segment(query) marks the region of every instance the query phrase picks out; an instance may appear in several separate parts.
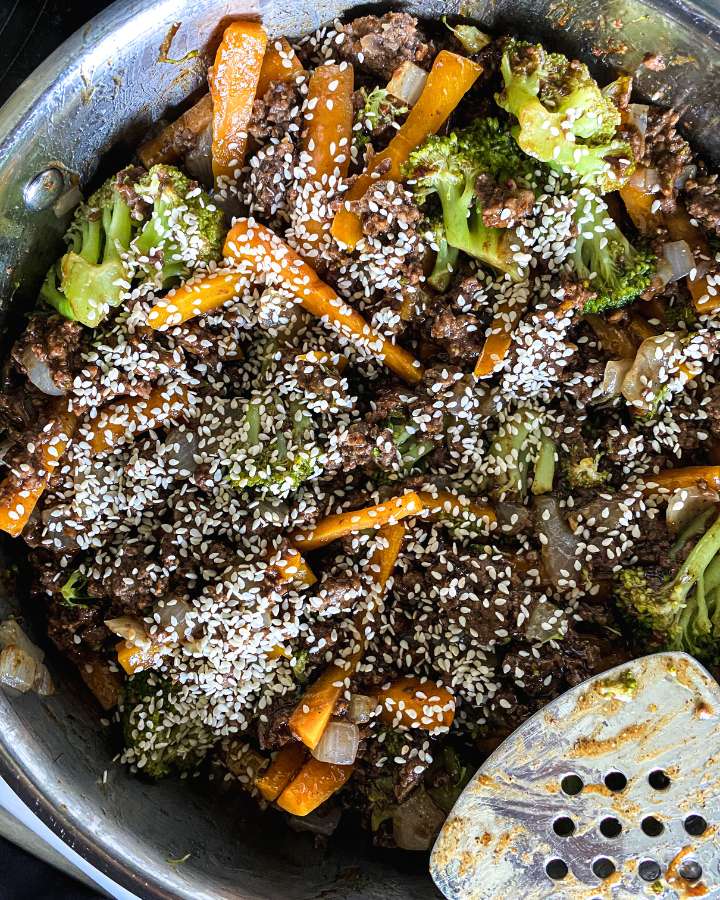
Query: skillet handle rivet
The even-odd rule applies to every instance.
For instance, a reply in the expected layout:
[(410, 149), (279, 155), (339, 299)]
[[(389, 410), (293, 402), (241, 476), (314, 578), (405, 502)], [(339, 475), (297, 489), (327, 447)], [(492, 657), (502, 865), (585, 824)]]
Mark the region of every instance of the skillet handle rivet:
[(32, 211), (42, 211), (53, 205), (63, 192), (65, 184), (63, 173), (56, 167), (49, 167), (32, 178), (26, 185), (23, 192), (23, 196), (26, 207)]

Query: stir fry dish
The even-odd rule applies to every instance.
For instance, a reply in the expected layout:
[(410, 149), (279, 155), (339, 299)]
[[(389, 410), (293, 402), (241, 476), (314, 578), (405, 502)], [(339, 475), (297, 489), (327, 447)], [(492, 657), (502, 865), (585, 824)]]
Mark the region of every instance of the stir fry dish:
[[(634, 101), (629, 75), (601, 87), (584, 64), (517, 36), (488, 36), (472, 25), (419, 21), (403, 12), (336, 22), (298, 40), (269, 36), (258, 21), (229, 24), (208, 70), (207, 93), (176, 119), (158, 122), (127, 166), (107, 179), (76, 209), (60, 254), (4, 364), (0, 412), (4, 433), (0, 490), (0, 529), (22, 542), (32, 608), (45, 611), (49, 639), (73, 662), (122, 739), (119, 760), (142, 778), (209, 774), (327, 835), (343, 815), (359, 817), (380, 845), (425, 851), (478, 763), (520, 723), (565, 689), (628, 658), (663, 649), (685, 650), (711, 667), (720, 662), (720, 204), (717, 177), (680, 134), (676, 112)], [(30, 648), (7, 626), (0, 681), (22, 689)]]

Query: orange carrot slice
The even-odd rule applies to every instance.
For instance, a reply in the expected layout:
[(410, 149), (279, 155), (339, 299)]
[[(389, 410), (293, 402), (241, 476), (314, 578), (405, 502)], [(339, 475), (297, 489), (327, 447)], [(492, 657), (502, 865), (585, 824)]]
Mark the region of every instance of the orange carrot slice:
[[(13, 536), (19, 535), (27, 523), (38, 501), (47, 487), (54, 471), (72, 439), (77, 426), (77, 417), (63, 404), (57, 404), (51, 418), (34, 440), (36, 448), (40, 444), (40, 471), (25, 475), (11, 471), (7, 473), (0, 484), (0, 529)], [(39, 482), (36, 476), (40, 476)]]
[(656, 198), (654, 194), (649, 193), (631, 184), (626, 184), (619, 192), (629, 216), (634, 225), (641, 233), (646, 234), (654, 230), (658, 221), (662, 218), (662, 214), (652, 211), (653, 204)]
[(495, 523), (497, 519), (495, 511), (490, 505), (479, 503), (445, 490), (437, 490), (436, 492), (422, 491), (418, 493), (425, 507), (429, 512), (431, 517), (442, 518), (443, 514), (456, 516), (466, 513), (475, 518), (485, 520), (490, 524)]
[(243, 288), (243, 277), (236, 272), (229, 272), (223, 269), (190, 281), (172, 290), (164, 297), (158, 300), (148, 313), (147, 322), (148, 326), (156, 330), (165, 330), (189, 319), (219, 308), (240, 294)]
[(300, 770), (307, 756), (307, 749), (301, 743), (291, 742), (280, 749), (269, 766), (255, 781), (255, 785), (264, 799), (270, 802), (275, 801)]
[(520, 310), (510, 297), (499, 301), (498, 307), (490, 327), (490, 332), (486, 339), (475, 367), (474, 374), (477, 379), (491, 376), (498, 370), (503, 363), (509, 351), (512, 341), (512, 334), (520, 315)]
[[(443, 50), (436, 57), (422, 92), (405, 121), (386, 149), (374, 156), (364, 173), (360, 175), (344, 196), (346, 203), (356, 201), (362, 198), (374, 180), (375, 172), (389, 160), (390, 166), (385, 176), (398, 181), (402, 174), (402, 167), (412, 151), (429, 136), (437, 132), (481, 73), (482, 67), (468, 58)], [(336, 214), (331, 230), (334, 237), (352, 250), (363, 236), (359, 217), (348, 208), (342, 208)]]
[(353, 510), (329, 516), (310, 528), (298, 530), (291, 535), (291, 539), (297, 546), (305, 551), (311, 551), (330, 543), (351, 533), (394, 523), (409, 516), (419, 515), (424, 509), (423, 501), (417, 492), (409, 492), (403, 495), (391, 498), (385, 502), (357, 510)]
[(101, 410), (98, 420), (94, 425), (90, 445), (93, 452), (97, 454), (109, 451), (125, 441), (160, 424), (180, 419), (187, 410), (190, 400), (188, 389), (183, 384), (172, 384), (162, 387), (155, 387), (147, 398), (140, 398), (114, 403)]
[(403, 726), (436, 732), (448, 730), (454, 719), (455, 703), (453, 694), (444, 687), (426, 679), (415, 676), (402, 676), (378, 693), (378, 701), (382, 706), (381, 719), (393, 727)]
[(211, 124), (213, 115), (213, 108), (211, 96), (207, 93), (176, 120), (162, 130), (158, 136), (142, 145), (138, 151), (138, 155), (143, 165), (148, 168), (160, 163), (168, 163), (173, 162), (183, 155), (188, 145), (188, 136), (199, 136)]
[(327, 323), (342, 335), (363, 344), (398, 376), (411, 383), (419, 381), (422, 376), (422, 367), (413, 356), (372, 329), (362, 316), (344, 302), (331, 287), (324, 283), (307, 263), (275, 234), (271, 230), (248, 219), (239, 219), (226, 238), (225, 255), (241, 263), (250, 263), (254, 269), (281, 278), (283, 285), (291, 290), (305, 309)]
[(720, 490), (720, 466), (703, 465), (664, 470), (659, 473), (644, 475), (644, 480), (648, 483), (670, 491), (701, 485), (706, 485), (714, 490)]
[(288, 548), (281, 559), (273, 566), (282, 577), (289, 581), (293, 580), (308, 586), (316, 583), (317, 579), (305, 560), (299, 552), (293, 548)]
[(258, 22), (233, 22), (225, 31), (216, 55), (214, 65), (207, 74), (213, 106), (213, 126), (212, 161), (215, 178), (233, 178), (243, 164), (247, 140), (247, 128), (250, 120), (267, 42), (267, 34)]
[(256, 90), (256, 98), (263, 98), (271, 84), (275, 82), (286, 83), (295, 79), (299, 73), (303, 71), (302, 64), (287, 40), (283, 37), (268, 43), (266, 48), (261, 67)]
[(348, 782), (354, 767), (350, 765), (344, 766), (321, 762), (312, 758), (305, 763), (297, 775), (283, 791), (277, 801), (277, 805), (289, 813), (298, 816), (308, 815)]
[(322, 182), (335, 173), (346, 177), (350, 161), (350, 149), (354, 116), (353, 100), (354, 78), (352, 66), (327, 64), (316, 68), (309, 81), (305, 118), (305, 126), (301, 142), (301, 149), (305, 155), (302, 159), (306, 174), (305, 181)]
[(161, 658), (171, 647), (168, 643), (162, 644), (153, 640), (149, 645), (142, 647), (126, 640), (121, 640), (116, 646), (118, 663), (128, 675), (147, 670), (157, 666)]

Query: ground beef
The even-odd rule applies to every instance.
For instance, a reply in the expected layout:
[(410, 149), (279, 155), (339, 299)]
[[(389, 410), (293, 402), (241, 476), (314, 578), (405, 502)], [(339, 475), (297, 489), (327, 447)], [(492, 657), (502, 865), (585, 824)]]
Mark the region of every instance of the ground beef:
[(0, 429), (9, 437), (14, 439), (37, 423), (38, 419), (38, 412), (42, 407), (47, 398), (30, 386), (24, 385), (9, 385), (0, 391)]
[(291, 138), (286, 134), (278, 143), (271, 143), (260, 149), (250, 160), (250, 174), (248, 180), (248, 192), (252, 211), (266, 220), (270, 220), (280, 211), (284, 209), (287, 191), (292, 181), (296, 155), (295, 147)]
[(275, 700), (258, 721), (258, 742), (262, 750), (272, 750), (279, 749), (293, 739), (288, 722), (298, 700), (283, 696)]
[(507, 228), (515, 227), (520, 220), (530, 215), (535, 204), (535, 196), (533, 191), (521, 188), (512, 179), (500, 185), (490, 174), (480, 174), (476, 181), (475, 192), (482, 210), (483, 223), (488, 227)]
[(361, 17), (338, 27), (339, 33), (344, 35), (343, 42), (336, 46), (336, 51), (341, 58), (387, 81), (400, 63), (406, 60), (417, 64), (424, 68), (429, 68), (434, 52), (432, 46), (424, 41), (415, 18), (405, 13), (390, 12), (380, 17), (372, 15)]
[(28, 356), (47, 364), (52, 381), (60, 391), (66, 392), (70, 390), (79, 362), (79, 353), (83, 332), (82, 326), (61, 316), (36, 314), (30, 318), (24, 331), (12, 349), (12, 358), (21, 371), (27, 373)]
[(695, 179), (688, 180), (685, 187), (685, 202), (689, 215), (698, 220), (707, 231), (720, 235), (720, 191), (717, 181), (718, 175), (702, 175)]
[(676, 182), (686, 166), (692, 162), (692, 152), (690, 146), (678, 132), (676, 127), (680, 114), (673, 110), (665, 110), (651, 106), (648, 115), (648, 122), (645, 138), (645, 154), (642, 160), (643, 165), (657, 170), (660, 183), (660, 193), (658, 197), (663, 211), (674, 211), (677, 194)]
[(300, 108), (299, 86), (293, 81), (289, 82), (271, 82), (263, 97), (254, 101), (252, 114), (248, 127), (248, 133), (260, 143), (265, 143), (268, 139), (273, 138), (279, 141), (291, 131), (299, 130)]
[(106, 613), (103, 606), (96, 603), (70, 606), (60, 598), (54, 598), (48, 605), (48, 634), (60, 650), (72, 657), (76, 658), (88, 650), (99, 651), (111, 636), (109, 629), (103, 624)]
[(478, 318), (471, 314), (463, 314), (455, 315), (450, 309), (446, 308), (440, 311), (433, 321), (431, 332), (431, 336), (447, 353), (451, 359), (456, 360), (476, 359), (480, 353), (484, 342), (484, 331), (481, 327)]
[(370, 237), (380, 236), (399, 225), (403, 232), (415, 231), (424, 218), (423, 214), (416, 204), (412, 194), (395, 181), (377, 180), (361, 199), (352, 204), (353, 210), (360, 216), (363, 232)]
[(315, 595), (310, 601), (311, 607), (322, 615), (334, 615), (352, 610), (363, 592), (362, 580), (358, 574), (336, 574), (324, 577), (317, 588)]
[(131, 209), (133, 217), (139, 220), (143, 220), (148, 216), (150, 205), (137, 193), (137, 182), (146, 175), (146, 170), (140, 166), (128, 166), (117, 174), (116, 181), (116, 185), (118, 192), (122, 197), (124, 201)]
[(112, 571), (108, 575), (104, 570), (100, 578), (89, 578), (87, 586), (88, 594), (92, 597), (109, 597), (113, 603), (113, 612), (119, 615), (138, 615), (166, 592), (168, 585), (168, 576), (163, 567), (153, 556), (146, 555), (143, 544), (124, 544), (115, 555)]

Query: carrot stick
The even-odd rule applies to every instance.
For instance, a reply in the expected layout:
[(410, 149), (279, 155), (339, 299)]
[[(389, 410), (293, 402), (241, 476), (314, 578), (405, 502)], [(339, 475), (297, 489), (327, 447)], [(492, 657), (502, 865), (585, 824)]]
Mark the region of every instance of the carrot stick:
[(158, 300), (148, 313), (147, 322), (148, 326), (156, 330), (165, 330), (189, 319), (219, 308), (240, 294), (242, 287), (243, 277), (236, 272), (229, 272), (225, 270), (217, 270), (210, 274), (191, 280), (172, 290), (164, 297)]
[(90, 445), (93, 453), (98, 454), (111, 450), (124, 441), (163, 423), (181, 418), (188, 408), (189, 396), (187, 388), (180, 384), (172, 384), (161, 387), (155, 387), (147, 398), (139, 398), (111, 404), (102, 410), (98, 419), (94, 425)]
[(293, 80), (303, 69), (302, 64), (287, 40), (282, 37), (273, 41), (267, 45), (260, 70), (255, 97), (262, 99), (273, 82), (286, 83)]
[(382, 705), (381, 718), (394, 728), (401, 726), (426, 730), (433, 732), (447, 731), (453, 722), (455, 710), (455, 702), (453, 694), (444, 687), (438, 686), (433, 682), (416, 676), (402, 676), (378, 693), (378, 702)]
[(143, 165), (148, 168), (160, 163), (169, 163), (178, 159), (185, 151), (190, 141), (187, 139), (197, 137), (211, 124), (213, 113), (212, 99), (209, 92), (173, 122), (163, 129), (159, 135), (141, 146), (138, 151), (138, 155)]
[(258, 22), (233, 22), (225, 31), (216, 55), (214, 66), (207, 72), (213, 107), (213, 129), (212, 158), (213, 170), (216, 180), (221, 177), (231, 179), (243, 164), (247, 140), (247, 131), (267, 43), (267, 34)]
[(350, 149), (354, 116), (353, 101), (354, 77), (352, 66), (328, 64), (319, 67), (314, 71), (309, 81), (304, 130), (301, 142), (301, 150), (308, 156), (302, 160), (306, 172), (305, 181), (325, 182), (334, 173), (346, 177), (350, 161)]
[(351, 765), (336, 765), (319, 761), (312, 758), (307, 761), (298, 774), (284, 790), (277, 801), (277, 805), (286, 811), (297, 816), (305, 816), (314, 810), (332, 795), (346, 784), (355, 768)]
[(703, 465), (705, 466), (691, 466), (674, 469), (667, 469), (655, 474), (649, 474), (643, 477), (647, 484), (657, 485), (661, 489), (672, 491), (683, 488), (706, 485), (714, 490), (720, 490), (720, 466)]
[(78, 670), (84, 682), (91, 691), (104, 710), (109, 711), (117, 706), (123, 682), (119, 673), (115, 670), (110, 669), (109, 661), (99, 653), (78, 664)]
[(488, 524), (494, 524), (497, 520), (495, 511), (490, 505), (477, 503), (465, 497), (443, 490), (438, 490), (434, 492), (424, 491), (418, 492), (424, 506), (430, 513), (431, 517), (442, 518), (443, 514), (456, 516), (463, 513), (467, 513), (474, 518), (487, 520)]
[(629, 216), (634, 225), (641, 233), (646, 234), (653, 231), (662, 218), (662, 213), (652, 211), (652, 207), (656, 198), (653, 194), (647, 192), (631, 184), (626, 184), (619, 192)]
[(272, 761), (270, 765), (255, 781), (255, 785), (264, 799), (270, 802), (275, 801), (300, 770), (307, 756), (307, 749), (300, 743), (292, 742), (281, 748)]
[(311, 586), (318, 580), (300, 553), (294, 548), (289, 548), (274, 567), (285, 580), (295, 580), (307, 586)]
[[(436, 57), (422, 93), (403, 124), (386, 149), (373, 157), (365, 172), (361, 174), (344, 196), (346, 204), (361, 199), (373, 182), (375, 173), (389, 160), (390, 166), (386, 174), (388, 178), (399, 180), (402, 174), (402, 167), (412, 151), (429, 136), (437, 132), (483, 70), (477, 63), (443, 49)], [(331, 230), (334, 237), (352, 250), (363, 236), (359, 217), (347, 207), (337, 211)]]
[(128, 675), (154, 668), (159, 662), (165, 651), (171, 649), (170, 644), (152, 641), (146, 646), (141, 647), (127, 640), (121, 640), (116, 646), (118, 663)]
[(77, 426), (77, 417), (63, 404), (58, 404), (54, 409), (51, 419), (33, 441), (36, 447), (40, 446), (40, 471), (26, 473), (9, 471), (0, 483), (0, 529), (14, 537), (20, 534), (27, 523), (38, 501), (49, 484), (53, 472), (71, 441)]
[[(360, 634), (359, 644), (342, 663), (331, 663), (304, 692), (289, 720), (290, 729), (296, 737), (312, 750), (316, 747), (334, 711), (345, 685), (345, 679), (353, 675), (364, 651), (364, 639), (363, 616), (355, 618)], [(384, 540), (373, 553), (369, 565), (375, 583), (382, 592), (396, 564), (406, 531), (404, 524), (385, 525), (380, 531)]]
[(305, 309), (327, 323), (342, 335), (365, 345), (396, 374), (408, 382), (415, 383), (422, 378), (422, 367), (408, 352), (389, 341), (369, 326), (362, 316), (344, 302), (331, 287), (324, 283), (307, 263), (275, 234), (271, 230), (248, 219), (239, 219), (227, 235), (224, 254), (240, 262), (251, 263), (256, 271), (263, 271), (281, 278), (284, 286), (291, 290)]
[(421, 497), (415, 492), (409, 492), (401, 496), (394, 497), (382, 503), (361, 509), (348, 511), (326, 517), (312, 527), (296, 531), (291, 536), (291, 540), (299, 547), (306, 551), (311, 551), (322, 547), (351, 533), (394, 523), (406, 517), (420, 514), (424, 507)]

